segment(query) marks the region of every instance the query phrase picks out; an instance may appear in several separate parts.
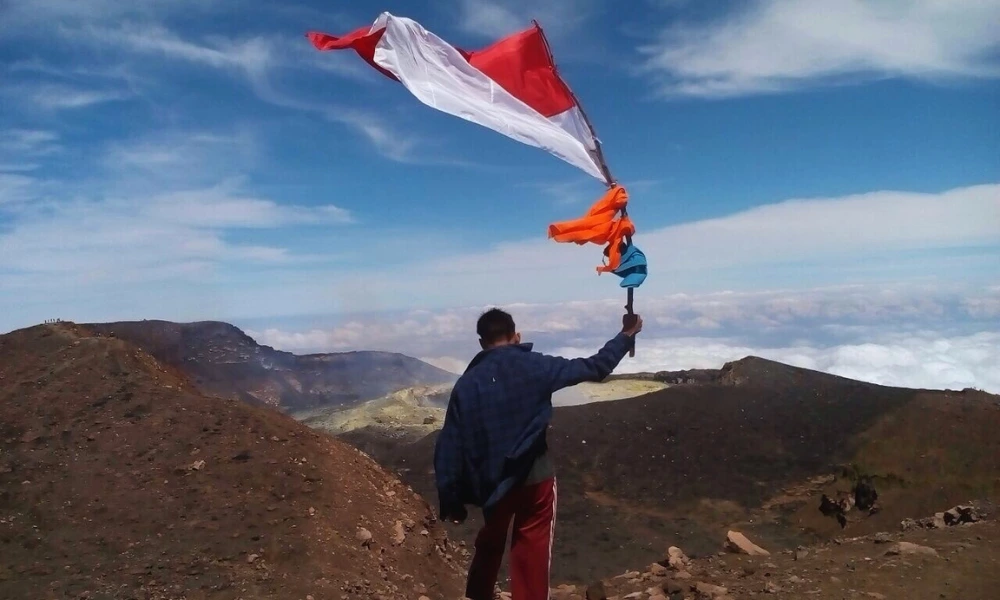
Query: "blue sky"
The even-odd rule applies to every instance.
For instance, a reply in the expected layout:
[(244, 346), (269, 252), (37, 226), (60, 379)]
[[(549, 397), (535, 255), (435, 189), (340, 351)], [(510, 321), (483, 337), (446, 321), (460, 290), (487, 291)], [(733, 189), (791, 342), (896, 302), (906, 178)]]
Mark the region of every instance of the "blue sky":
[[(299, 332), (336, 332), (359, 322), (405, 322), (413, 310), (437, 312), (504, 302), (564, 307), (620, 299), (616, 280), (594, 275), (600, 248), (557, 245), (544, 239), (547, 223), (579, 216), (601, 192), (600, 184), (551, 156), (425, 106), (350, 53), (318, 53), (302, 37), (311, 28), (342, 34), (371, 22), (382, 9), (414, 19), (458, 47), (477, 48), (538, 19), (550, 37), (559, 66), (595, 124), (613, 172), (631, 191), (630, 210), (651, 263), (651, 276), (637, 297), (649, 306), (674, 295), (786, 293), (800, 299), (828, 289), (892, 290), (920, 305), (932, 297), (952, 306), (995, 306), (1000, 280), (1000, 46), (991, 25), (1000, 21), (1000, 1), (818, 3), (802, 0), (736, 3), (649, 0), (630, 2), (552, 0), (539, 9), (529, 0), (443, 0), (439, 2), (222, 2), (218, 0), (37, 0), (0, 4), (0, 329), (7, 330), (58, 317), (81, 321), (144, 318), (231, 320), (262, 332), (293, 349), (339, 349), (329, 335), (304, 348), (292, 341)], [(898, 325), (965, 335), (995, 329), (1000, 312), (941, 312), (900, 308)], [(746, 327), (731, 325), (697, 334), (745, 336)], [(815, 347), (830, 346), (810, 325)], [(406, 346), (404, 334), (380, 344)], [(435, 347), (443, 357), (467, 351)], [(844, 321), (842, 310), (822, 324)]]

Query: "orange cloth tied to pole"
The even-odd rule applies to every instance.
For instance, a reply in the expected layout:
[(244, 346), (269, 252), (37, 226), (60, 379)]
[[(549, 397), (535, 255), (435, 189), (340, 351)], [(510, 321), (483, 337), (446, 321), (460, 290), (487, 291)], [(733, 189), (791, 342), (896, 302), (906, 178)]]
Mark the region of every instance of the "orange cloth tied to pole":
[(581, 245), (586, 243), (607, 244), (608, 264), (597, 267), (598, 273), (614, 271), (620, 265), (621, 253), (620, 247), (623, 241), (635, 233), (635, 228), (627, 214), (617, 215), (625, 209), (628, 201), (627, 190), (616, 184), (600, 199), (593, 205), (584, 217), (578, 219), (551, 224), (548, 230), (548, 236), (558, 242), (574, 242)]

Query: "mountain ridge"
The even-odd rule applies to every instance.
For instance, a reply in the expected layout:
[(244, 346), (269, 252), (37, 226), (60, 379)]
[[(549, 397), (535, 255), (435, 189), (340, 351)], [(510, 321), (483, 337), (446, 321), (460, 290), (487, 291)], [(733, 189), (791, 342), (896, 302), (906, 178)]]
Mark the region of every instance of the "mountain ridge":
[(23, 329), (0, 336), (0, 598), (45, 598), (54, 597), (165, 600), (175, 598), (341, 598), (367, 600), (376, 596), (457, 598), (462, 586), (461, 549), (451, 543), (429, 504), (373, 460), (343, 442), (310, 429), (283, 413), (237, 400), (201, 395), (184, 376), (126, 340), (100, 336), (82, 326), (62, 324)]
[(415, 385), (430, 385), (454, 382), (455, 375), (414, 358), (399, 353), (359, 350), (338, 353), (298, 355), (258, 343), (235, 325), (219, 321), (203, 321), (182, 323), (160, 320), (145, 320), (81, 324), (97, 334), (122, 338), (141, 347), (159, 360), (185, 373), (199, 389), (206, 393), (279, 408), (289, 413), (324, 407), (347, 407)]

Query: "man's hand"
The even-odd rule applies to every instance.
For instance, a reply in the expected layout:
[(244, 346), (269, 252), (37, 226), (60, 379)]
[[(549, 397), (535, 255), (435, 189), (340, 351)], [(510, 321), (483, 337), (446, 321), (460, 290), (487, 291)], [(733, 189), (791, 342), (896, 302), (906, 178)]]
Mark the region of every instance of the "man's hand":
[(466, 507), (461, 504), (449, 507), (443, 508), (440, 516), (441, 520), (455, 524), (461, 524), (467, 519), (468, 513)]
[(633, 337), (642, 331), (643, 323), (642, 318), (636, 314), (625, 314), (623, 317), (623, 327), (622, 332), (631, 337)]

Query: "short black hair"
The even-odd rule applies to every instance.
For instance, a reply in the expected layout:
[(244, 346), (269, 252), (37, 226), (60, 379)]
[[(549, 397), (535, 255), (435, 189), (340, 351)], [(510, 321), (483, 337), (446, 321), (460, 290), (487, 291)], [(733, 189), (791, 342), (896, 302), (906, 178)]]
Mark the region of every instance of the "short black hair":
[(482, 341), (487, 344), (491, 344), (509, 339), (515, 334), (515, 324), (511, 315), (504, 311), (498, 308), (492, 308), (481, 315), (477, 323), (477, 333)]

